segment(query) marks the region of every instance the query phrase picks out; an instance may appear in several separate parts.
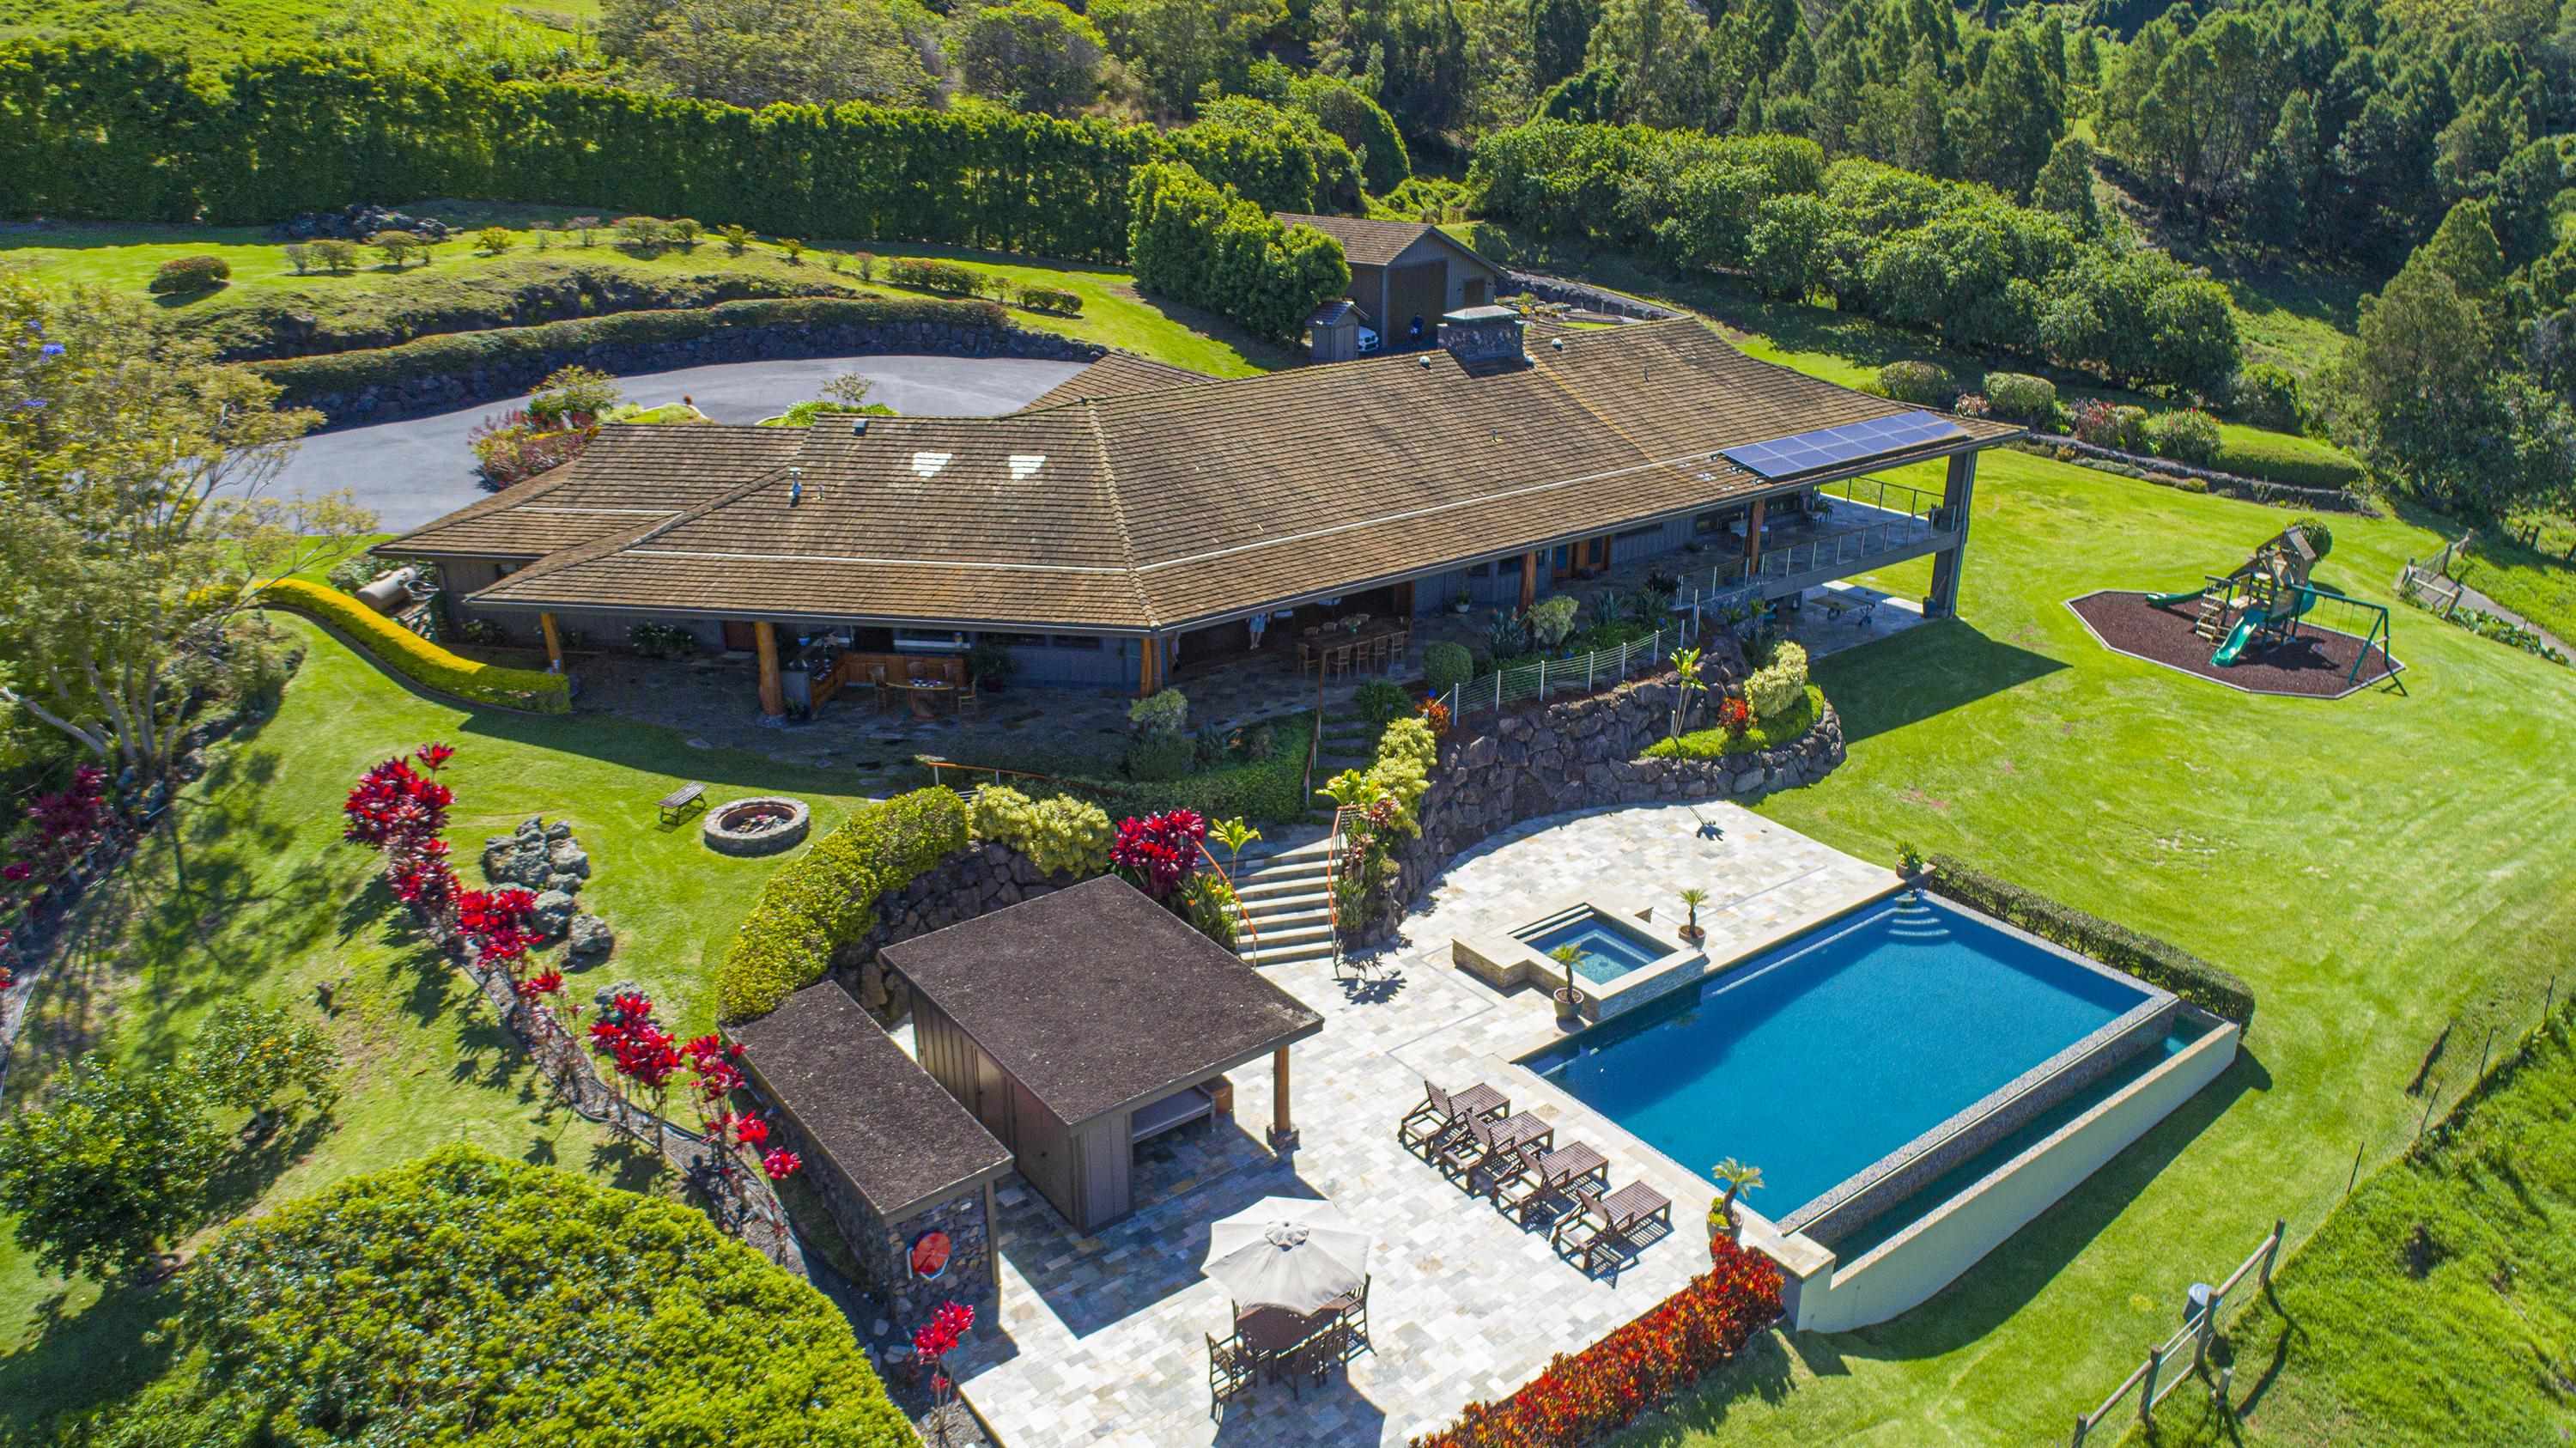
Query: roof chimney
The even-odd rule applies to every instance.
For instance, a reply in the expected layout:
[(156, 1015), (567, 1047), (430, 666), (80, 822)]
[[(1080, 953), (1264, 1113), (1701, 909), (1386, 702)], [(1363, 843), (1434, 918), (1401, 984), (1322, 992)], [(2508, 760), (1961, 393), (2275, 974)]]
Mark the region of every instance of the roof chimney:
[(1463, 365), (1473, 367), (1524, 362), (1523, 317), (1513, 309), (1492, 305), (1460, 309), (1443, 315), (1438, 331), (1438, 341)]

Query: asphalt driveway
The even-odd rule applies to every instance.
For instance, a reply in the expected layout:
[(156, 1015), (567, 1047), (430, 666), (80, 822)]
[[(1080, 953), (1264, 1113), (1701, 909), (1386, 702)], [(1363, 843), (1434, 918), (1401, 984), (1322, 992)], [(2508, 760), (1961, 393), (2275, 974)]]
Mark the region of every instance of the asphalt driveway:
[[(656, 405), (688, 398), (717, 422), (750, 423), (817, 395), (828, 378), (854, 370), (875, 380), (870, 397), (908, 415), (984, 416), (1013, 411), (1079, 371), (1082, 363), (933, 356), (865, 356), (724, 364), (631, 376), (623, 379), (628, 400)], [(439, 415), (335, 430), (308, 437), (269, 491), (272, 496), (312, 496), (350, 488), (361, 505), (374, 509), (389, 532), (410, 529), (487, 495), (475, 478), (467, 438), (475, 423), (510, 406), (498, 401)]]

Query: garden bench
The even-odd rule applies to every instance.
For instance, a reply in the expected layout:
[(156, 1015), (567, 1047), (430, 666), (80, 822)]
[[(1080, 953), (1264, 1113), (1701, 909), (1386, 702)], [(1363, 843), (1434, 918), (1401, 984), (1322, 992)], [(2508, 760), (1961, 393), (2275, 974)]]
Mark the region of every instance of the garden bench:
[(691, 806), (704, 807), (703, 798), (706, 786), (702, 783), (692, 782), (674, 791), (657, 802), (657, 810), (662, 824), (675, 825)]

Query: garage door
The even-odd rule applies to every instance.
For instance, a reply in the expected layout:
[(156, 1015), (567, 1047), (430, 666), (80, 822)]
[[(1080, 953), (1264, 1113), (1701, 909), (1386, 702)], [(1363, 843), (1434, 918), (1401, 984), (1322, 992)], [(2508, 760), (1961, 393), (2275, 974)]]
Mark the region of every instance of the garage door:
[[(1416, 338), (1427, 344), (1435, 339), (1439, 319), (1446, 310), (1448, 270), (1445, 260), (1425, 264), (1394, 268), (1389, 273), (1389, 315), (1383, 330), (1391, 346)], [(1416, 320), (1420, 323), (1418, 334), (1413, 330)]]

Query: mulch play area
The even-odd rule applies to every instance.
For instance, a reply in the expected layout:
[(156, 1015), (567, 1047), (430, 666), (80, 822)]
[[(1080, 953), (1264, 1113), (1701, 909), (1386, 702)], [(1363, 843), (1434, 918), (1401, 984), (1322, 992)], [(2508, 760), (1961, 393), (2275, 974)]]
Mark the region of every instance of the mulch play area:
[[(2197, 605), (2151, 606), (2143, 592), (2104, 590), (2070, 600), (2068, 606), (2106, 648), (2253, 693), (2336, 698), (2382, 682), (2402, 668), (2379, 647), (2351, 634), (2300, 624), (2297, 637), (2259, 653), (2250, 650), (2232, 666), (2218, 667), (2209, 662), (2216, 645), (2194, 633)], [(2357, 678), (2352, 665), (2367, 649)]]

